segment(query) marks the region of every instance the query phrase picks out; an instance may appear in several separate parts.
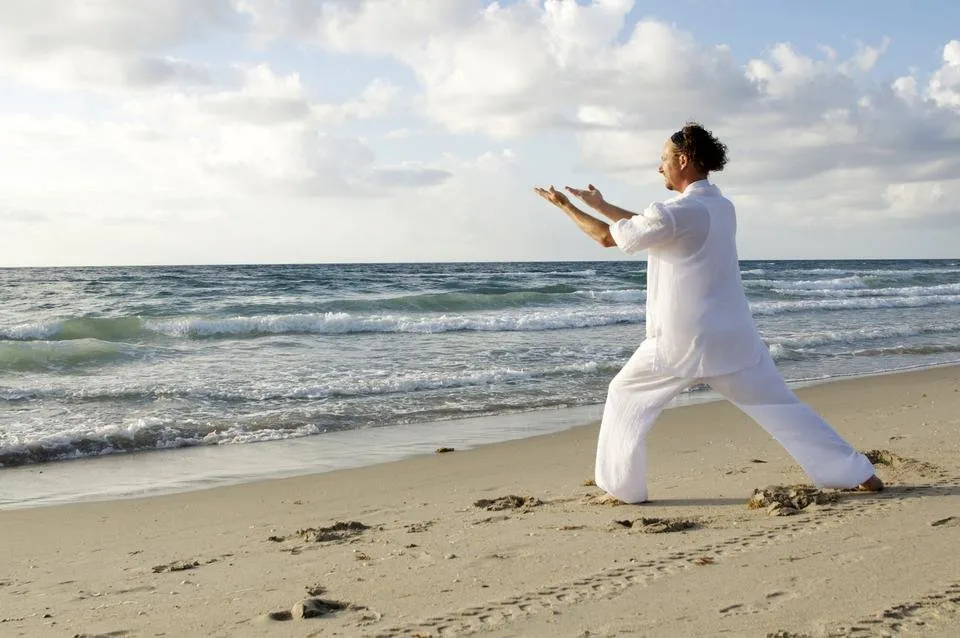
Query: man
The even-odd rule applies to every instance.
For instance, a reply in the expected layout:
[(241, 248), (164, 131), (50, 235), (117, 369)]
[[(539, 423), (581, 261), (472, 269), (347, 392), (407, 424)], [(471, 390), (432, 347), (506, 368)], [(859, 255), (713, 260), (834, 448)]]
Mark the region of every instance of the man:
[(788, 389), (755, 327), (742, 284), (735, 240), (736, 222), (734, 205), (707, 179), (710, 172), (724, 169), (727, 148), (698, 123), (689, 123), (665, 141), (659, 169), (667, 189), (680, 194), (636, 214), (610, 204), (592, 184), (585, 189), (566, 188), (573, 195), (612, 221), (608, 223), (581, 211), (553, 187), (534, 191), (564, 211), (585, 233), (606, 247), (616, 246), (631, 254), (648, 249), (646, 338), (610, 384), (603, 414), (596, 455), (595, 482), (607, 495), (607, 500), (637, 503), (647, 501), (645, 437), (665, 405), (683, 389), (703, 381), (740, 408), (779, 441), (818, 486), (878, 491), (884, 487), (870, 462)]

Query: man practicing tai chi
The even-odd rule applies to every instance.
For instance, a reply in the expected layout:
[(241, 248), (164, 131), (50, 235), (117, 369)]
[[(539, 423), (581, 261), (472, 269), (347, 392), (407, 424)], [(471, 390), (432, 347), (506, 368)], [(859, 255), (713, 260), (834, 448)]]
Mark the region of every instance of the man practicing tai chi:
[(736, 222), (734, 205), (706, 178), (711, 171), (721, 171), (727, 162), (726, 147), (698, 123), (689, 123), (666, 141), (659, 166), (666, 188), (680, 194), (666, 201), (654, 203), (638, 215), (608, 203), (592, 184), (583, 190), (567, 187), (567, 191), (612, 221), (608, 223), (583, 212), (552, 186), (534, 190), (562, 210), (588, 235), (606, 247), (616, 246), (630, 254), (648, 249), (646, 319), (646, 338), (610, 384), (600, 427), (594, 481), (613, 499), (636, 504), (647, 500), (645, 438), (664, 406), (681, 391), (697, 382), (705, 382), (756, 421), (786, 449), (818, 487), (879, 491), (884, 487), (867, 458), (859, 453), (786, 386), (755, 326), (741, 281), (735, 238)]

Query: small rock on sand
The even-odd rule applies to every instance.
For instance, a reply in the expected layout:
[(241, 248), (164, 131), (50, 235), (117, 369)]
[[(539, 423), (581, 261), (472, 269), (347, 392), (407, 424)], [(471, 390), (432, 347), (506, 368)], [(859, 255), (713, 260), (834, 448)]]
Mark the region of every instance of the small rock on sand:
[(318, 598), (307, 598), (298, 602), (289, 610), (285, 610), (270, 612), (261, 617), (271, 620), (278, 621), (288, 621), (294, 619), (304, 619), (324, 616), (342, 610), (347, 609), (349, 605), (342, 602)]

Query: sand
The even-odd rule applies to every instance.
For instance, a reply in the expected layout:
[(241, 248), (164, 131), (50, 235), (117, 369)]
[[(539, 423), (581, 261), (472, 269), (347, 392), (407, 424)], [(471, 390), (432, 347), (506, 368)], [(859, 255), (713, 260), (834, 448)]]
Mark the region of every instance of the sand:
[[(879, 494), (804, 491), (805, 476), (776, 443), (732, 406), (717, 402), (665, 411), (650, 439), (650, 504), (617, 506), (589, 504), (596, 424), (513, 442), (431, 454), (371, 467), (147, 498), (0, 511), (0, 636), (552, 636), (955, 636), (960, 612), (960, 366), (828, 383), (797, 392), (860, 449), (873, 452), (888, 489)], [(771, 486), (786, 486), (757, 496), (756, 508), (747, 507), (754, 493)]]

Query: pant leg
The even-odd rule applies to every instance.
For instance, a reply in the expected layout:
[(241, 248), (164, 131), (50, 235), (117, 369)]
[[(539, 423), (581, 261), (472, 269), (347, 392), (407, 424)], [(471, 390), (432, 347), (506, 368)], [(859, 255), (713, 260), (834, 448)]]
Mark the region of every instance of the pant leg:
[(874, 468), (864, 455), (859, 453), (813, 410), (801, 402), (786, 385), (769, 354), (765, 353), (758, 364), (742, 371), (705, 380), (711, 387), (733, 403), (754, 420), (785, 448), (818, 487), (849, 488), (857, 486), (874, 474)]
[(692, 384), (695, 380), (665, 376), (652, 371), (656, 342), (646, 339), (610, 383), (602, 418), (596, 455), (595, 480), (597, 486), (621, 500), (630, 503), (638, 503), (647, 500), (645, 438), (664, 406), (682, 390)]

